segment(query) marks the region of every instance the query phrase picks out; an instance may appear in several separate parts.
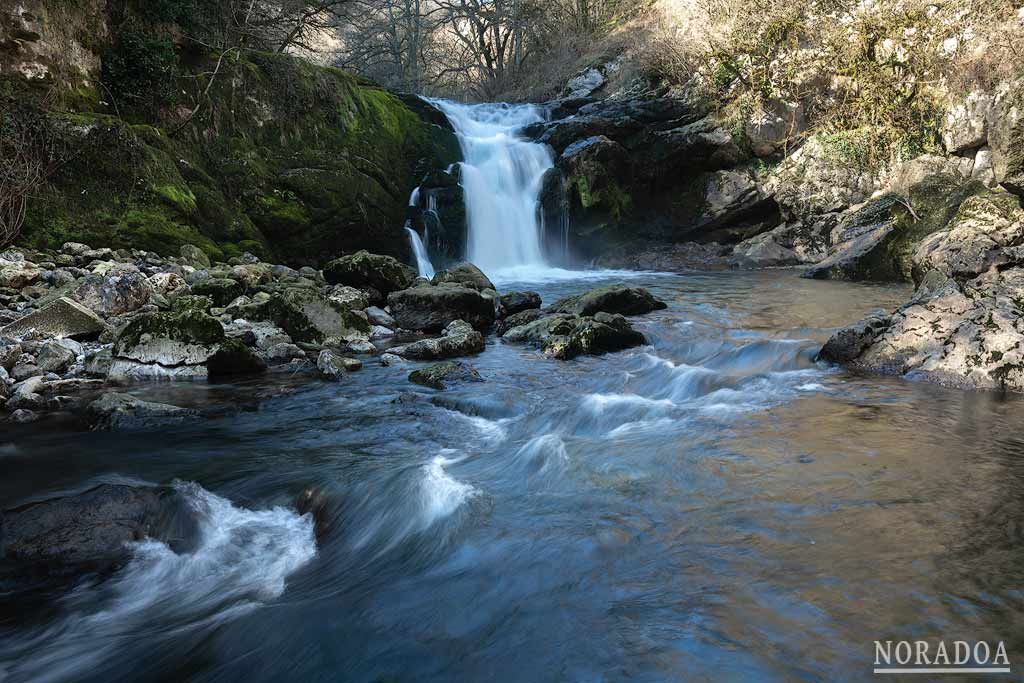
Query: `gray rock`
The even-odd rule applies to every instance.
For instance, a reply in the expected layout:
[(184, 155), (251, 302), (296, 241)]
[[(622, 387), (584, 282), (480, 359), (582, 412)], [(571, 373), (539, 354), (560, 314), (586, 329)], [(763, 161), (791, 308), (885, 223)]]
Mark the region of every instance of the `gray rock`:
[(77, 353), (67, 345), (63, 344), (58, 341), (49, 341), (42, 345), (36, 355), (36, 363), (43, 372), (61, 374), (70, 368), (77, 361)]
[(14, 423), (21, 424), (26, 424), (38, 421), (42, 417), (38, 413), (31, 410), (23, 409), (17, 409), (10, 415), (9, 420)]
[(96, 274), (88, 276), (69, 296), (87, 308), (103, 316), (117, 316), (137, 310), (148, 303), (153, 292), (152, 284), (136, 267), (123, 264), (118, 264), (102, 275)]
[(456, 361), (449, 361), (413, 371), (408, 377), (411, 382), (439, 390), (444, 390), (459, 382), (480, 382), (484, 381), (478, 371), (471, 365)]
[(524, 292), (510, 292), (500, 297), (499, 302), (499, 311), (502, 318), (506, 318), (528, 310), (541, 308), (542, 302), (540, 295), (537, 292), (528, 291)]
[(480, 291), (489, 289), (496, 290), (495, 286), (479, 268), (471, 263), (461, 262), (437, 273), (432, 280), (432, 284), (454, 283)]
[(817, 356), (817, 360), (839, 363), (847, 363), (859, 357), (890, 324), (890, 315), (873, 315), (835, 332), (824, 345)]
[(93, 311), (66, 297), (61, 297), (43, 308), (0, 329), (0, 336), (10, 338), (22, 337), (33, 330), (45, 336), (80, 338), (86, 338), (97, 335), (105, 329), (105, 323)]
[(94, 420), (93, 429), (104, 431), (150, 430), (192, 421), (200, 417), (198, 411), (165, 404), (145, 401), (125, 393), (106, 393), (89, 405), (88, 410)]
[(323, 377), (337, 381), (342, 379), (347, 373), (356, 371), (362, 368), (362, 363), (358, 360), (346, 357), (339, 351), (332, 349), (323, 349), (317, 360), (317, 368), (319, 372)]
[(388, 298), (389, 306), (398, 325), (403, 329), (430, 332), (439, 332), (455, 320), (465, 320), (478, 330), (488, 329), (495, 320), (495, 308), (493, 302), (475, 289), (448, 283), (435, 286), (423, 285), (392, 293)]
[(108, 375), (113, 359), (112, 346), (105, 346), (89, 354), (85, 357), (84, 371), (87, 376), (95, 378), (102, 378)]
[(987, 142), (988, 136), (987, 118), (994, 101), (994, 96), (978, 91), (973, 91), (960, 101), (953, 104), (947, 108), (942, 130), (942, 139), (947, 152), (951, 154), (958, 154), (981, 146)]
[(325, 266), (323, 276), (330, 285), (346, 285), (360, 289), (373, 288), (385, 296), (392, 292), (408, 288), (416, 280), (416, 272), (406, 265), (391, 257), (373, 254), (364, 250), (332, 261)]
[(30, 410), (39, 410), (46, 407), (46, 401), (42, 394), (45, 381), (41, 376), (34, 376), (15, 384), (5, 405), (7, 410), (12, 410), (22, 408)]
[(572, 296), (561, 299), (548, 308), (548, 312), (570, 314), (580, 316), (591, 316), (599, 312), (627, 315), (639, 315), (666, 308), (666, 304), (652, 295), (649, 291), (643, 288), (632, 288), (621, 285), (612, 285), (591, 290), (582, 295)]
[(483, 335), (463, 320), (456, 320), (449, 324), (443, 332), (443, 336), (439, 338), (421, 340), (404, 346), (392, 348), (391, 353), (408, 359), (425, 360), (432, 360), (457, 357), (481, 353), (485, 348), (485, 341)]
[(208, 255), (198, 247), (193, 245), (188, 244), (182, 246), (180, 250), (180, 256), (189, 264), (198, 268), (209, 268), (211, 264)]
[(370, 322), (376, 325), (392, 329), (396, 328), (397, 324), (393, 317), (383, 309), (375, 306), (371, 306), (366, 309)]

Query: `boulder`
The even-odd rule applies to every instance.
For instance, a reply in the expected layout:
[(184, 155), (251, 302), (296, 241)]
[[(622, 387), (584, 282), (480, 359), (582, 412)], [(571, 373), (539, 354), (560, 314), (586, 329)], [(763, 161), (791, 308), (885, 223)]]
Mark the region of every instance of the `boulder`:
[(342, 305), (351, 311), (364, 310), (369, 307), (369, 298), (366, 293), (358, 289), (344, 285), (335, 285), (329, 292), (327, 296), (331, 300)]
[(817, 356), (817, 360), (839, 363), (847, 363), (859, 357), (890, 324), (890, 316), (875, 314), (835, 332), (824, 345)]
[(148, 303), (153, 292), (153, 287), (147, 277), (136, 268), (126, 264), (118, 264), (108, 270), (103, 275), (95, 274), (87, 276), (76, 289), (70, 293), (70, 297), (79, 303), (102, 316), (117, 316), (135, 311)]
[(88, 377), (97, 378), (105, 378), (108, 374), (113, 361), (112, 346), (106, 346), (86, 356), (84, 366), (85, 373)]
[(425, 360), (432, 360), (450, 358), (475, 354), (482, 352), (485, 348), (485, 341), (483, 335), (466, 322), (461, 320), (456, 320), (448, 325), (440, 338), (420, 340), (407, 345), (390, 349), (391, 353), (408, 359)]
[(106, 393), (88, 405), (88, 410), (94, 420), (94, 429), (104, 431), (139, 430), (158, 429), (195, 420), (199, 417), (199, 411), (182, 408), (176, 406), (145, 401), (125, 393)]
[(213, 306), (225, 307), (244, 293), (245, 289), (238, 281), (228, 278), (208, 278), (192, 285), (191, 291), (193, 295), (206, 297), (212, 302)]
[(422, 285), (389, 294), (388, 301), (393, 316), (398, 325), (403, 329), (429, 332), (440, 332), (453, 321), (464, 320), (478, 330), (484, 330), (490, 327), (495, 319), (495, 307), (493, 301), (474, 289), (449, 283), (445, 283), (437, 286)]
[(880, 185), (877, 176), (844, 158), (834, 149), (843, 143), (828, 136), (814, 136), (779, 165), (767, 179), (765, 189), (767, 193), (772, 195), (782, 211), (783, 218), (791, 220), (840, 211), (866, 201)]
[(69, 298), (61, 297), (42, 308), (0, 329), (0, 337), (21, 337), (33, 330), (42, 335), (56, 337), (87, 338), (97, 335), (105, 329), (105, 323), (91, 310)]
[(5, 405), (6, 410), (13, 410), (21, 408), (32, 410), (38, 410), (46, 407), (46, 401), (43, 395), (45, 380), (39, 376), (35, 376), (16, 383), (12, 389)]
[(987, 116), (988, 138), (995, 181), (1009, 191), (1019, 195), (1024, 195), (1024, 77), (1006, 84), (998, 91)]
[(323, 273), (327, 283), (334, 285), (345, 285), (361, 289), (371, 287), (385, 296), (393, 292), (405, 289), (411, 286), (418, 275), (415, 270), (392, 257), (374, 254), (364, 250), (329, 262), (325, 267)]
[(496, 290), (495, 286), (479, 268), (469, 262), (461, 262), (445, 270), (439, 271), (432, 280), (432, 284), (454, 283), (481, 291), (489, 289)]
[(365, 309), (372, 324), (393, 330), (397, 327), (397, 323), (391, 315), (381, 308), (375, 306), (371, 306)]
[(599, 355), (623, 350), (645, 344), (646, 340), (641, 333), (633, 329), (627, 320), (622, 316), (599, 312), (592, 318), (582, 318), (577, 321), (570, 333), (566, 336), (554, 335), (543, 344), (544, 354), (560, 360), (567, 360), (583, 355)]
[(484, 381), (478, 371), (471, 365), (456, 361), (448, 361), (413, 371), (408, 377), (411, 382), (439, 390), (445, 390), (455, 383), (462, 382), (480, 382)]
[(4, 512), (2, 516), (2, 553), (5, 561), (36, 572), (45, 571), (58, 574), (83, 571), (109, 571), (125, 563), (130, 557), (130, 543), (150, 538), (170, 543), (173, 548), (180, 548), (195, 529), (193, 520), (190, 526), (177, 493), (166, 489), (104, 484), (79, 494), (32, 503)]
[(652, 295), (649, 291), (643, 288), (632, 288), (621, 285), (612, 285), (593, 289), (583, 294), (564, 298), (554, 303), (547, 311), (553, 313), (563, 313), (581, 316), (591, 316), (599, 312), (628, 315), (638, 315), (667, 308), (666, 304)]
[(290, 289), (275, 294), (254, 313), (262, 319), (271, 321), (289, 335), (293, 341), (307, 343), (323, 343), (329, 340), (340, 340), (348, 342), (366, 341), (370, 330), (367, 320), (357, 315), (344, 305), (325, 297), (314, 291), (302, 289)]
[(182, 259), (190, 265), (199, 268), (209, 268), (211, 264), (210, 259), (204, 251), (195, 245), (187, 244), (182, 246), (179, 253)]
[(802, 102), (789, 102), (779, 98), (773, 98), (766, 101), (744, 123), (744, 133), (754, 154), (759, 157), (767, 157), (784, 150), (797, 139), (807, 126), (805, 107)]
[(540, 309), (534, 308), (521, 311), (501, 320), (495, 325), (494, 332), (497, 336), (502, 337), (511, 329), (532, 323), (546, 316)]
[(0, 261), (0, 287), (18, 290), (33, 284), (42, 279), (43, 274), (43, 270), (31, 263), (23, 261), (12, 262), (4, 261)]
[(152, 287), (154, 293), (169, 299), (173, 299), (189, 291), (189, 286), (184, 279), (179, 274), (172, 272), (161, 272), (152, 275), (148, 278)]
[(528, 291), (524, 292), (510, 292), (499, 297), (499, 313), (502, 318), (506, 318), (531, 309), (540, 309), (542, 304), (541, 296), (537, 292)]
[(961, 100), (947, 107), (941, 134), (945, 149), (950, 154), (959, 154), (981, 146), (987, 142), (988, 136), (987, 120), (994, 101), (994, 96), (978, 91), (973, 91)]
[[(36, 353), (36, 365), (45, 373), (62, 374), (76, 362), (77, 356), (76, 350), (68, 344), (62, 343), (62, 340), (45, 342)], [(73, 340), (71, 344), (76, 344)]]
[(362, 368), (362, 363), (356, 359), (350, 358), (335, 349), (324, 349), (320, 352), (317, 362), (317, 368), (322, 377), (336, 381), (341, 379), (346, 373), (357, 371)]

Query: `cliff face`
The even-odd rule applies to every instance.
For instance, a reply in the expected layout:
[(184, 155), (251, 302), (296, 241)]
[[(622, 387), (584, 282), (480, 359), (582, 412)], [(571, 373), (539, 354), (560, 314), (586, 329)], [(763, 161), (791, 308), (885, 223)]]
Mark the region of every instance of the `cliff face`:
[(427, 172), (458, 160), (460, 150), (451, 130), (421, 117), (393, 94), (338, 70), (315, 66), (288, 55), (232, 51), (222, 54), (199, 51), (170, 30), (156, 30), (135, 21), (113, 25), (98, 0), (69, 14), (61, 2), (21, 3), (4, 17), (0, 63), (5, 108), (18, 113), (27, 101), (42, 101), (44, 135), (56, 161), (47, 187), (30, 200), (21, 242), (38, 247), (55, 247), (68, 240), (173, 253), (186, 243), (196, 244), (216, 258), (248, 251), (289, 261), (314, 262), (363, 248), (404, 257), (407, 246), (402, 230), (409, 194)]

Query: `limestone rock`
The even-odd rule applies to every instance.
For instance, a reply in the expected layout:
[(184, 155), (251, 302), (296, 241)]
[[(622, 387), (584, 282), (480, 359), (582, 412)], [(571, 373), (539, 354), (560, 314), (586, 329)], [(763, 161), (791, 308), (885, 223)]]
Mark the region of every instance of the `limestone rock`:
[(467, 262), (462, 262), (438, 272), (432, 280), (432, 284), (449, 283), (454, 283), (481, 291), (489, 289), (494, 291), (496, 288), (486, 275), (476, 266)]
[(133, 266), (119, 264), (100, 275), (96, 274), (88, 276), (69, 296), (73, 299), (101, 316), (117, 316), (137, 310), (148, 303), (153, 292), (153, 287), (145, 275)]
[(394, 319), (402, 329), (430, 332), (439, 332), (455, 320), (464, 320), (478, 330), (483, 330), (491, 326), (495, 319), (495, 307), (493, 302), (475, 289), (448, 283), (444, 283), (436, 286), (422, 285), (389, 294), (388, 301)]
[(416, 280), (416, 271), (392, 257), (379, 255), (364, 250), (329, 262), (324, 269), (324, 278), (332, 285), (345, 285), (361, 289), (368, 287), (375, 289), (385, 296), (392, 292), (408, 288)]

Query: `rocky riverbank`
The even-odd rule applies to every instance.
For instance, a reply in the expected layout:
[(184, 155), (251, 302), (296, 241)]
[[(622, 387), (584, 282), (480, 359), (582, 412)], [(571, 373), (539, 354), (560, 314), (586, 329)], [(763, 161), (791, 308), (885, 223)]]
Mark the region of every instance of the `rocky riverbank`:
[[(483, 352), (489, 333), (508, 341), (535, 344), (548, 356), (560, 359), (615, 351), (646, 343), (625, 317), (664, 308), (664, 304), (642, 289), (607, 287), (554, 303), (543, 311), (540, 296), (531, 292), (499, 292), (485, 274), (469, 263), (458, 264), (426, 281), (397, 259), (362, 251), (330, 261), (322, 270), (264, 263), (251, 254), (212, 264), (203, 251), (187, 244), (175, 258), (137, 250), (94, 249), (80, 243), (67, 243), (57, 252), (10, 250), (0, 254), (0, 323), (0, 398), (10, 421), (30, 423), (56, 411), (84, 415), (96, 429), (143, 429), (200, 418), (200, 411), (137, 399), (123, 388), (141, 382), (189, 381), (222, 382), (262, 375), (343, 381), (346, 374), (371, 366), (451, 359)], [(426, 371), (427, 385), (443, 388), (443, 380), (461, 376), (446, 365)]]

